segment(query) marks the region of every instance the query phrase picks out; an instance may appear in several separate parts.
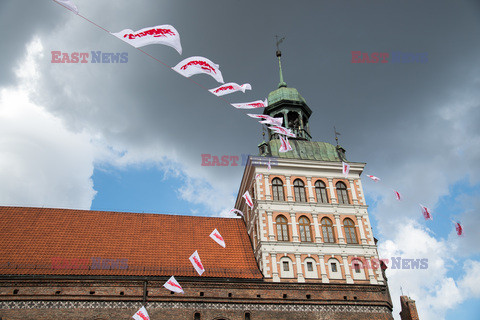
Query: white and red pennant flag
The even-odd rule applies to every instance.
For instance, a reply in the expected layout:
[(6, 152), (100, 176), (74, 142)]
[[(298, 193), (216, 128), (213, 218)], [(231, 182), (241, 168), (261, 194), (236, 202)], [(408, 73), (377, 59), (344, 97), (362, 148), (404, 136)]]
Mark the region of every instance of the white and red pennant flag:
[(178, 293), (184, 293), (183, 289), (173, 276), (163, 285), (166, 289)]
[(195, 251), (189, 258), (190, 261), (197, 272), (200, 276), (205, 272), (205, 270), (203, 265), (201, 262), (199, 255), (197, 251)]
[(214, 229), (210, 236), (214, 241), (224, 248), (226, 247), (225, 242), (223, 238), (220, 233), (219, 233), (217, 229)]
[(276, 133), (284, 135), (295, 138), (297, 136), (291, 131), (292, 130), (281, 126), (272, 126), (268, 128), (270, 129), (276, 132)]
[(279, 152), (284, 153), (293, 150), (288, 140), (288, 138), (285, 138), (281, 135), (279, 135), (281, 145), (279, 151)]
[(283, 121), (283, 118), (275, 118), (267, 115), (257, 114), (246, 114), (249, 116), (253, 118), (255, 118), (264, 119), (259, 123), (273, 125), (277, 126), (281, 126)]
[(222, 75), (218, 65), (206, 58), (198, 56), (193, 56), (183, 60), (174, 67), (172, 69), (177, 72), (186, 77), (189, 77), (196, 74), (206, 74), (212, 76), (216, 81), (220, 83), (224, 83)]
[(242, 197), (244, 198), (247, 204), (250, 208), (253, 208), (253, 202), (248, 190), (247, 190)]
[(263, 175), (262, 174), (256, 174), (255, 179), (261, 178), (259, 179), (263, 178)]
[(454, 221), (456, 232), (458, 236), (462, 236), (463, 234), (463, 228), (461, 224), (459, 223), (461, 222), (456, 222)]
[(342, 161), (342, 172), (345, 177), (346, 178), (347, 178), (349, 173), (350, 167), (350, 165), (349, 164)]
[(269, 171), (270, 169), (271, 171), (271, 162), (269, 158), (268, 163), (267, 167)]
[(78, 15), (79, 12), (77, 6), (72, 2), (74, 1), (68, 0), (54, 0), (52, 1), (56, 2), (71, 11)]
[(374, 181), (377, 182), (381, 180), (381, 179), (375, 176), (371, 175), (367, 175), (367, 177), (368, 177)]
[(252, 89), (250, 84), (246, 83), (247, 84), (240, 85), (236, 83), (230, 82), (216, 88), (210, 89), (209, 90), (211, 93), (217, 96), (221, 96), (225, 95), (239, 91), (241, 91), (245, 94), (245, 90), (250, 90)]
[(132, 317), (133, 319), (138, 320), (150, 320), (150, 318), (144, 306), (141, 307)]
[(152, 44), (160, 44), (169, 46), (173, 48), (180, 54), (182, 54), (182, 50), (179, 33), (177, 31), (173, 26), (169, 25), (159, 25), (157, 26), (149, 27), (136, 31), (129, 29), (125, 29), (119, 32), (111, 34), (124, 41), (136, 48), (137, 48)]
[(265, 101), (259, 100), (254, 101), (252, 102), (244, 103), (240, 103), (230, 104), (234, 107), (238, 109), (247, 109), (262, 108), (267, 106), (268, 104), (267, 99), (263, 100)]
[(424, 206), (421, 204), (419, 204), (421, 208), (423, 216), (424, 216), (425, 220), (433, 220), (430, 210), (425, 206)]
[(394, 190), (393, 189), (395, 196), (396, 200), (401, 201), (402, 196), (401, 195), (398, 191)]
[(244, 217), (244, 216), (243, 212), (237, 209), (232, 209), (231, 208), (230, 213), (239, 214), (243, 217)]

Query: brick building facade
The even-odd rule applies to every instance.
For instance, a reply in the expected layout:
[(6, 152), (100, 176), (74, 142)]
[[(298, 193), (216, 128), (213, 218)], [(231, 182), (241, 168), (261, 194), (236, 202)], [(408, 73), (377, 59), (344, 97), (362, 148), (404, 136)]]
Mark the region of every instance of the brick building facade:
[[(282, 125), (296, 134), (290, 141), (293, 151), (279, 153), (280, 142), (277, 134), (269, 133), (268, 140), (259, 144), (260, 156), (249, 158), (240, 185), (235, 207), (243, 213), (238, 219), (39, 208), (0, 207), (0, 320), (33, 319), (129, 319), (144, 304), (152, 319), (259, 320), (341, 319), (346, 320), (392, 320), (392, 305), (384, 272), (381, 268), (360, 178), (365, 164), (351, 161), (348, 174), (342, 174), (342, 163), (347, 162), (344, 149), (324, 142), (312, 142), (308, 121), (312, 112), (296, 89), (287, 87), (282, 78), (279, 88), (271, 93), (264, 114), (282, 119)], [(202, 276), (197, 275), (188, 258), (197, 249), (206, 270)], [(173, 274), (184, 289), (184, 294), (172, 293), (161, 286)], [(224, 249), (208, 237), (215, 227), (222, 235), (227, 245)], [(247, 206), (242, 196), (247, 190), (253, 198), (253, 207)]]

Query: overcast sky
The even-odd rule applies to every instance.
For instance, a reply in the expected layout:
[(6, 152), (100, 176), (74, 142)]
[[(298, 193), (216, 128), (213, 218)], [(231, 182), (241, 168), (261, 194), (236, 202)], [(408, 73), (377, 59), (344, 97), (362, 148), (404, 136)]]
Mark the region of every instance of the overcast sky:
[[(429, 258), (428, 270), (387, 270), (395, 315), (398, 320), (400, 287), (416, 301), (421, 319), (473, 319), (480, 310), (480, 233), (476, 230), (480, 225), (480, 1), (455, 0), (407, 1), (370, 0), (348, 1), (176, 1), (74, 0), (82, 15), (112, 32), (171, 23), (180, 33), (183, 55), (168, 46), (150, 45), (142, 49), (171, 67), (189, 56), (204, 56), (218, 64), (226, 82), (251, 83), (253, 90), (224, 97), (233, 103), (263, 99), (278, 86), (278, 63), (275, 56), (275, 35), (287, 37), (281, 45), (284, 79), (288, 86), (297, 88), (313, 112), (309, 125), (314, 140), (334, 143), (333, 126), (341, 133), (340, 140), (349, 161), (367, 163), (365, 172), (382, 178), (381, 184), (363, 179), (381, 257)], [(257, 154), (263, 130), (257, 122), (187, 79), (50, 0), (26, 1), (0, 0), (0, 26), (2, 31), (0, 59), (0, 205), (9, 205), (226, 216), (233, 205), (244, 167), (201, 167), (201, 154), (228, 155)], [(128, 63), (119, 64), (64, 64), (51, 63), (51, 51), (128, 53)], [(352, 51), (387, 53), (427, 53), (427, 63), (369, 63), (352, 63)], [(191, 78), (207, 89), (220, 85), (210, 76), (198, 75)], [(434, 221), (423, 221), (418, 203), (433, 208)], [(451, 218), (462, 221), (466, 235), (457, 238)], [(393, 198), (392, 189), (400, 190), (405, 199), (400, 203)]]

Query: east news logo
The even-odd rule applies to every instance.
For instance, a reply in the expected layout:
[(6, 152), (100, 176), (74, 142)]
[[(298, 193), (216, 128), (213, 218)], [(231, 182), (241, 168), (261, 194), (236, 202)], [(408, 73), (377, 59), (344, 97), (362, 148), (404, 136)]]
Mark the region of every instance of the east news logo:
[[(56, 51), (51, 51), (51, 63), (108, 63), (128, 63), (128, 52), (115, 53), (111, 53), (98, 51), (84, 52), (74, 52), (70, 54), (66, 52)], [(90, 62), (88, 59), (91, 57)]]

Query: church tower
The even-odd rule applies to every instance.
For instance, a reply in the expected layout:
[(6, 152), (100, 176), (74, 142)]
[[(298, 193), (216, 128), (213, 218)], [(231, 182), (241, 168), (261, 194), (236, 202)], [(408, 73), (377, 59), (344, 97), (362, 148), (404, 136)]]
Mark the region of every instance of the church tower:
[[(372, 231), (360, 177), (366, 163), (346, 161), (345, 150), (339, 145), (335, 146), (329, 143), (313, 141), (310, 131), (309, 120), (312, 113), (305, 100), (295, 88), (290, 88), (283, 80), (281, 61), (281, 52), (277, 50), (280, 72), (280, 82), (277, 89), (268, 94), (268, 105), (264, 111), (265, 115), (283, 118), (283, 126), (292, 130), (298, 137), (288, 139), (294, 150), (284, 153), (279, 153), (280, 141), (277, 134), (269, 132), (266, 140), (259, 144), (259, 157), (250, 157), (244, 172), (235, 207), (244, 213), (244, 219), (259, 267), (263, 274), (265, 281), (284, 283), (311, 283), (382, 286), (386, 288), (386, 282), (380, 265), (375, 238)], [(247, 190), (253, 198), (253, 209), (247, 206), (242, 196)], [(351, 167), (346, 177), (342, 172), (342, 162), (348, 163)]]

